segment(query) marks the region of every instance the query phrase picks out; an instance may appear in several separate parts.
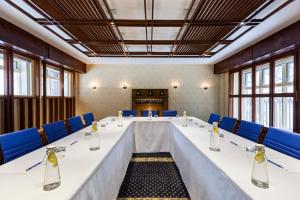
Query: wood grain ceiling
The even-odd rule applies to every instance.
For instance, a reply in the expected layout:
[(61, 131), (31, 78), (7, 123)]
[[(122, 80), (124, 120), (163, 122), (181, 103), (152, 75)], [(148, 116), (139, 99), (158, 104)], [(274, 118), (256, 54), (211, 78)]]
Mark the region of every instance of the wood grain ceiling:
[[(257, 14), (264, 12), (266, 8), (271, 7), (276, 0), (194, 0), (186, 1), (190, 3), (181, 20), (177, 20), (155, 19), (156, 3), (163, 0), (141, 0), (143, 4), (144, 19), (115, 19), (114, 14), (115, 10), (110, 7), (107, 0), (23, 0), (43, 17), (36, 18), (20, 7), (18, 1), (14, 0), (5, 0), (30, 17), (35, 21), (51, 31), (88, 56), (95, 57), (107, 56), (146, 57), (211, 57), (246, 33), (293, 0), (286, 0), (268, 14), (262, 18), (257, 18)], [(140, 27), (145, 28), (144, 40), (134, 38), (129, 40), (124, 40), (124, 34), (119, 30), (123, 27), (128, 30)], [(165, 27), (173, 28), (177, 27), (174, 32), (175, 38), (167, 40), (166, 39), (154, 38), (154, 32)], [(129, 51), (129, 45), (139, 45), (145, 51)], [(229, 38), (243, 28), (246, 30), (233, 39)], [(57, 32), (55, 28), (59, 28), (67, 37)], [(152, 6), (149, 14), (149, 4)], [(170, 49), (166, 51), (160, 51), (160, 46), (162, 50)]]

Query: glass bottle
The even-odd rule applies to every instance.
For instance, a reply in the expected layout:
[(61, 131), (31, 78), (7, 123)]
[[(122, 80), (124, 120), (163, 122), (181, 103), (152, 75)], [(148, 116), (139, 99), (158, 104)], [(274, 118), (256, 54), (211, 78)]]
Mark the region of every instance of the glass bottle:
[(251, 182), (255, 185), (261, 188), (263, 188), (265, 189), (269, 187), (268, 173), (267, 170), (267, 160), (265, 154), (265, 150), (264, 145), (260, 144), (256, 144), (255, 149), (256, 152), (255, 155), (253, 163), (252, 173)]
[(122, 119), (122, 111), (118, 111), (118, 125), (116, 126), (121, 127), (123, 126)]
[(187, 113), (185, 110), (183, 113), (183, 127), (187, 127), (188, 126), (188, 122)]
[(213, 151), (220, 151), (220, 139), (219, 135), (218, 122), (213, 122), (213, 130), (211, 132), (210, 141), (210, 145), (209, 149)]
[(46, 162), (44, 179), (43, 190), (45, 191), (49, 191), (54, 189), (60, 186), (61, 183), (58, 162), (55, 152), (56, 151), (56, 147), (53, 145), (48, 145), (46, 148), (46, 154), (47, 158)]
[(97, 122), (94, 121), (92, 124), (92, 128), (90, 141), (90, 149), (91, 151), (95, 151), (100, 149), (100, 138), (97, 125)]
[(151, 120), (152, 120), (152, 111), (150, 111), (152, 110), (148, 111), (148, 119)]

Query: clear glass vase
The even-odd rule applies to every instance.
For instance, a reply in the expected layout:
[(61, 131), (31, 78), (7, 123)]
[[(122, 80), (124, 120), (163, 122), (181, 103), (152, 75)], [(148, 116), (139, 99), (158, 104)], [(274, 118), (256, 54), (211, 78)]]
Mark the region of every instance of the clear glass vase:
[(213, 122), (213, 130), (211, 132), (210, 140), (210, 144), (209, 149), (213, 151), (220, 151), (220, 138), (219, 133), (218, 124), (217, 122)]
[(265, 189), (269, 187), (268, 173), (267, 170), (267, 160), (265, 154), (265, 150), (264, 145), (260, 144), (257, 144), (255, 147), (255, 151), (256, 151), (253, 163), (252, 173), (251, 182), (255, 185), (261, 188), (263, 188)]
[(152, 120), (152, 111), (150, 111), (152, 110), (148, 111), (148, 119), (151, 120)]
[(188, 127), (188, 122), (187, 113), (185, 110), (183, 113), (183, 127)]
[(48, 145), (47, 148), (46, 153), (47, 158), (46, 162), (44, 179), (43, 190), (46, 191), (50, 191), (60, 186), (61, 183), (58, 162), (55, 152), (56, 151), (56, 147), (53, 145)]
[(123, 125), (122, 112), (123, 111), (119, 111), (118, 114), (118, 122), (117, 126), (120, 127), (124, 126)]
[(90, 138), (90, 149), (91, 151), (95, 151), (100, 149), (100, 136), (98, 130), (97, 124), (98, 123), (94, 122), (92, 124), (92, 130)]

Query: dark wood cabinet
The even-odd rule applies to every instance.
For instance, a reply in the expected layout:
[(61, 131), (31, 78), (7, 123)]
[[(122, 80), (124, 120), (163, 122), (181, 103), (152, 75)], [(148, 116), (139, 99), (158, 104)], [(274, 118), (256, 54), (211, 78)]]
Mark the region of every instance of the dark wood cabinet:
[(138, 116), (141, 116), (141, 112), (144, 110), (158, 110), (160, 116), (162, 115), (162, 111), (168, 109), (168, 89), (132, 89), (132, 109), (137, 110), (138, 114)]

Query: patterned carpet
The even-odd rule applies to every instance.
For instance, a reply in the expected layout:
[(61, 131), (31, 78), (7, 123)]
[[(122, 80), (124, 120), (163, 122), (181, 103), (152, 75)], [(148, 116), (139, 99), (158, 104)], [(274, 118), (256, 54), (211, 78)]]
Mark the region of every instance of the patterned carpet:
[(117, 200), (189, 200), (190, 198), (185, 186), (182, 180), (178, 169), (170, 154), (171, 153), (134, 153), (128, 167), (126, 174), (120, 189)]

